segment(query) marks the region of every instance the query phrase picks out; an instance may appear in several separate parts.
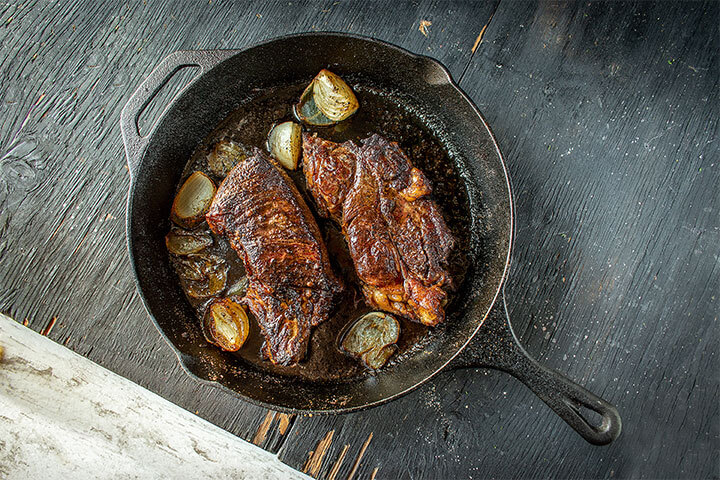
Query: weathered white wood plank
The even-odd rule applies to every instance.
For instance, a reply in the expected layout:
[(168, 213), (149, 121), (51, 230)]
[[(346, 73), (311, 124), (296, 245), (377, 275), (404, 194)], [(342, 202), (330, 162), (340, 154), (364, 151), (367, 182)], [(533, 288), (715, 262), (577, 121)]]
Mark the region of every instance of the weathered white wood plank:
[(0, 474), (0, 478), (13, 479), (48, 478), (99, 478), (126, 479), (137, 478), (268, 479), (272, 478), (293, 479), (310, 478), (286, 466), (273, 455), (240, 439), (120, 376), (113, 373), (5, 316), (0, 315)]

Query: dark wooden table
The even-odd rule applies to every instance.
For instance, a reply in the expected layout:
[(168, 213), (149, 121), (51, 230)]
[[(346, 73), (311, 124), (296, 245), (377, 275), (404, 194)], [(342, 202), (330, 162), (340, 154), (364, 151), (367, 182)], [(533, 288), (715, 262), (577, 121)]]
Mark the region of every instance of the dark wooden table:
[[(209, 2), (3, 2), (0, 8), (0, 311), (239, 436), (275, 452), (287, 464), (321, 478), (523, 478), (718, 478), (720, 474), (719, 364), (720, 230), (718, 2), (557, 3), (424, 1), (383, 6), (380, 2)], [(173, 353), (150, 323), (135, 290), (124, 238), (125, 198), (129, 179), (120, 135), (119, 112), (130, 94), (164, 56), (178, 49), (240, 48), (286, 33), (322, 30), (343, 31), (376, 37), (440, 60), (488, 118), (507, 159), (517, 202), (517, 237), (506, 295), (516, 330), (531, 353), (617, 405), (625, 421), (622, 436), (609, 447), (590, 447), (523, 386), (504, 374), (480, 370), (443, 374), (419, 390), (391, 404), (356, 414), (326, 417), (289, 417), (252, 406), (225, 392), (194, 382), (182, 372)]]

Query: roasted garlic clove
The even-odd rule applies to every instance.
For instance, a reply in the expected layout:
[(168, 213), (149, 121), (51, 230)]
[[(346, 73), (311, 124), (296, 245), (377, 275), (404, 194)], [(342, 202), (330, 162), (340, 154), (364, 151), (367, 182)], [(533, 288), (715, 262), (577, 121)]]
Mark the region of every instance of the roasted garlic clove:
[(203, 317), (203, 333), (208, 341), (224, 350), (233, 352), (239, 350), (247, 339), (249, 332), (249, 323), (247, 315), (243, 306), (230, 298), (221, 298), (213, 301), (209, 304)]
[(341, 346), (346, 353), (361, 359), (366, 366), (372, 369), (380, 369), (396, 351), (395, 344), (398, 340), (400, 332), (399, 322), (393, 317), (383, 312), (371, 312), (358, 319), (351, 327), (342, 339)]
[(279, 124), (273, 127), (268, 136), (267, 145), (268, 150), (271, 154), (285, 169), (296, 170), (302, 147), (301, 126), (292, 121), (288, 121)]
[(224, 178), (236, 164), (244, 160), (248, 157), (248, 152), (243, 146), (231, 141), (224, 140), (217, 143), (207, 157), (207, 161), (208, 167), (213, 174), (220, 178)]
[(351, 88), (337, 75), (323, 68), (314, 79), (314, 91), (313, 96), (315, 103), (319, 109), (327, 118), (336, 122), (342, 121), (356, 112), (359, 107), (359, 104), (355, 95)]
[(302, 94), (299, 102), (295, 107), (295, 115), (303, 122), (311, 125), (322, 126), (332, 125), (346, 119), (355, 113), (359, 107), (359, 103), (352, 89), (337, 75), (323, 68)]
[(190, 175), (178, 192), (173, 202), (171, 212), (171, 218), (173, 222), (182, 227), (189, 229), (194, 228), (204, 221), (204, 216), (211, 204), (216, 191), (213, 181), (204, 173), (198, 171)]

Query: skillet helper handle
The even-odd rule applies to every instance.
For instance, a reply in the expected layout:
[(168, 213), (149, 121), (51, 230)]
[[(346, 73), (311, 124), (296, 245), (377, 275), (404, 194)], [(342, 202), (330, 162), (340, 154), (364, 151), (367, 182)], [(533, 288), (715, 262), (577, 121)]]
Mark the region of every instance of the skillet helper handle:
[[(557, 372), (543, 366), (525, 351), (512, 329), (507, 312), (504, 296), (500, 295), (482, 327), (482, 341), (473, 340), (453, 363), (454, 368), (475, 368), (480, 367), (497, 369), (511, 374), (527, 386), (570, 426), (588, 442), (595, 445), (607, 445), (617, 438), (621, 432), (622, 422), (617, 409), (611, 404)], [(599, 416), (599, 421), (593, 421), (588, 410), (593, 412)]]
[[(121, 130), (126, 153), (129, 171), (132, 177), (141, 159), (148, 142), (157, 124), (153, 125), (145, 136), (140, 134), (138, 122), (140, 116), (150, 103), (175, 74), (186, 67), (200, 67), (194, 78), (188, 82), (188, 85), (201, 75), (231, 56), (237, 53), (237, 50), (209, 50), (207, 51), (177, 51), (167, 56), (159, 64), (133, 93), (121, 112)], [(171, 103), (180, 95), (181, 91), (169, 102)]]

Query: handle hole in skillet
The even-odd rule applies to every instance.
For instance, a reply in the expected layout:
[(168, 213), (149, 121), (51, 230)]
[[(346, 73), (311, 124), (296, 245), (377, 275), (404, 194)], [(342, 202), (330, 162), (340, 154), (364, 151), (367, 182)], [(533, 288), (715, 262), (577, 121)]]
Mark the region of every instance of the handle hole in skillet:
[(172, 73), (166, 79), (152, 98), (140, 112), (137, 121), (138, 133), (143, 137), (148, 135), (162, 115), (166, 108), (184, 87), (188, 85), (200, 72), (200, 67), (195, 65), (185, 65), (179, 67)]
[(599, 430), (603, 428), (604, 420), (603, 415), (596, 411), (586, 407), (581, 404), (578, 408), (579, 414), (584, 418), (586, 422), (594, 428)]

